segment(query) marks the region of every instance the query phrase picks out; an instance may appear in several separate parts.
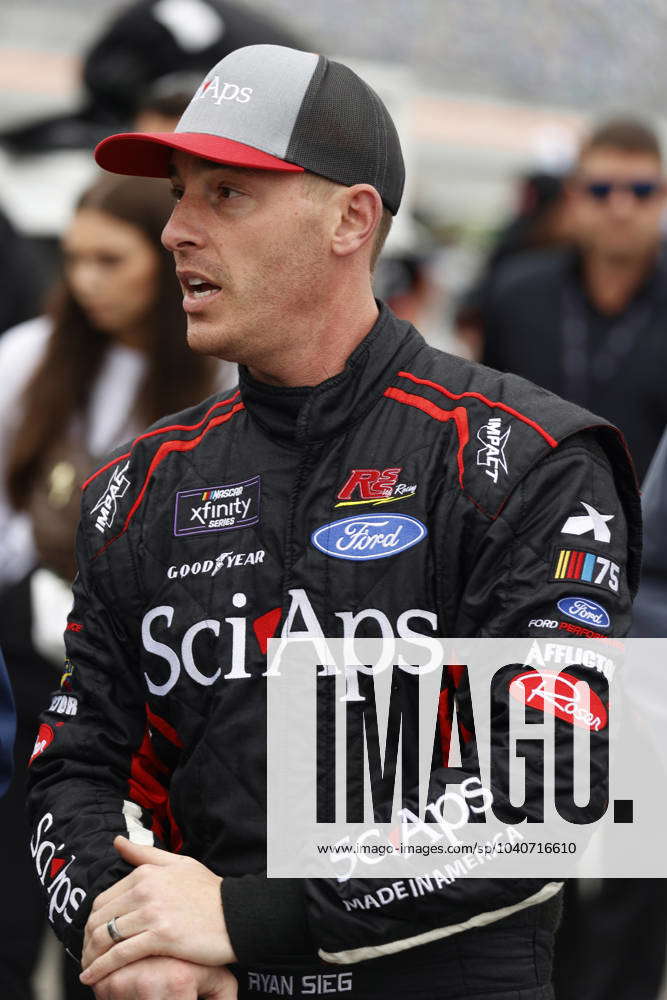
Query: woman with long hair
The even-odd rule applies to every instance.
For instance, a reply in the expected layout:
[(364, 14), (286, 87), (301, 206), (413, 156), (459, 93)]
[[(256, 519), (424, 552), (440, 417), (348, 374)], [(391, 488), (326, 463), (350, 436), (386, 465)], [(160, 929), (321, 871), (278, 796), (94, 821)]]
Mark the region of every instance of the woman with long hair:
[[(159, 239), (173, 203), (167, 186), (153, 180), (104, 175), (83, 194), (63, 239), (63, 279), (54, 291), (45, 315), (9, 330), (0, 341), (0, 636), (17, 702), (16, 779), (0, 808), (0, 854), (3, 859), (3, 897), (11, 903), (0, 910), (0, 980), (6, 997), (31, 997), (29, 982), (43, 930), (43, 908), (27, 846), (28, 836), (23, 817), (25, 767), (35, 739), (35, 718), (59, 679), (52, 661), (62, 661), (61, 638), (75, 568), (73, 554), (81, 484), (107, 454), (160, 417), (191, 405), (236, 381), (236, 368), (195, 354), (187, 348), (185, 319), (172, 259)], [(83, 996), (73, 968), (66, 997)]]

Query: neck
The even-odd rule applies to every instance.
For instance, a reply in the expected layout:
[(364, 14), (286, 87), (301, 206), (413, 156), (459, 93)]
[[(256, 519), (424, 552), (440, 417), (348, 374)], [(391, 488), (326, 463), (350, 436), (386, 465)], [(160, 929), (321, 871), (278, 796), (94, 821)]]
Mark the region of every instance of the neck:
[(291, 323), (289, 338), (281, 339), (281, 346), (266, 359), (247, 366), (251, 375), (258, 380), (277, 386), (315, 386), (343, 371), (348, 358), (372, 328), (378, 317), (378, 310), (368, 280), (358, 294), (343, 294), (345, 287), (338, 289), (329, 301), (316, 294), (317, 310), (297, 321), (298, 327)]
[(589, 298), (598, 311), (605, 314), (621, 313), (628, 305), (645, 280), (655, 261), (655, 251), (636, 257), (613, 257), (592, 252), (585, 255), (583, 261), (584, 284)]

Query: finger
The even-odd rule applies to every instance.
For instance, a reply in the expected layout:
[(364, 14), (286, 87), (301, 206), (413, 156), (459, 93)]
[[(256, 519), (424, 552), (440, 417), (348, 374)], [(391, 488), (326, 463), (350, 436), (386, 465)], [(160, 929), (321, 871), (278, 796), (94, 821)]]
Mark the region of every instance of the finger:
[[(126, 893), (97, 910), (92, 912), (87, 922), (82, 957), (82, 963), (85, 969), (97, 956), (110, 948), (114, 943), (108, 931), (108, 923), (113, 917), (117, 922), (122, 918), (121, 924), (117, 926), (124, 937), (131, 936), (122, 929), (123, 924), (127, 927), (127, 917), (139, 909), (141, 904), (139, 899), (131, 893)], [(136, 927), (136, 920), (130, 925)]]
[(92, 908), (91, 913), (94, 913), (105, 906), (108, 902), (120, 897), (130, 890), (136, 883), (138, 879), (138, 872), (135, 870), (115, 883), (95, 898)]
[(180, 856), (148, 845), (137, 844), (120, 835), (114, 839), (114, 846), (123, 859), (136, 867), (144, 864), (163, 865), (179, 864), (184, 859)]
[(155, 935), (149, 931), (145, 931), (117, 944), (95, 960), (80, 976), (80, 980), (84, 985), (93, 986), (98, 982), (117, 970), (148, 956), (157, 955)]
[(86, 931), (89, 937), (101, 926), (105, 925), (113, 918), (118, 918), (139, 908), (143, 897), (137, 886), (114, 897), (93, 908), (86, 924)]
[[(110, 935), (108, 927), (108, 921), (101, 923), (91, 931), (82, 954), (82, 965), (84, 969), (91, 965), (97, 958), (121, 942), (115, 942)], [(114, 917), (117, 930), (125, 940), (148, 929), (146, 919), (140, 910), (135, 909), (129, 912)]]
[(106, 923), (113, 917), (117, 918), (138, 909), (146, 898), (146, 889), (136, 884), (125, 892), (109, 899), (98, 906), (92, 911), (87, 923), (87, 927), (91, 933), (99, 926)]
[[(197, 1000), (198, 996), (194, 976), (186, 970), (169, 965), (163, 966), (159, 963), (170, 960), (149, 958), (118, 970), (97, 983), (94, 988), (96, 1000)], [(228, 1000), (228, 994), (212, 998), (212, 1000)]]

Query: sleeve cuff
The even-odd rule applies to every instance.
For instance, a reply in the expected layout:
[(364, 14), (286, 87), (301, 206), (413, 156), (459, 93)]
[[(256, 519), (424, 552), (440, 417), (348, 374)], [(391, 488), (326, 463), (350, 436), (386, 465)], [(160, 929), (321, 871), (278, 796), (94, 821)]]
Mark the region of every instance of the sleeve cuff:
[(256, 964), (312, 961), (317, 958), (317, 951), (308, 927), (303, 889), (299, 879), (269, 879), (264, 875), (225, 876), (222, 883), (221, 891), (225, 920), (231, 943), (239, 963), (245, 966)]

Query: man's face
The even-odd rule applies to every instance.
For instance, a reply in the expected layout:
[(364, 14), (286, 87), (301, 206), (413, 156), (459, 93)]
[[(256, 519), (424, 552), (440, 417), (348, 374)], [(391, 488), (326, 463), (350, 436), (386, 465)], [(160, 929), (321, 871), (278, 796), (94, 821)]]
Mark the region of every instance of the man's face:
[(592, 250), (602, 255), (620, 260), (639, 258), (654, 250), (659, 239), (661, 218), (665, 202), (664, 183), (659, 159), (651, 153), (629, 152), (603, 147), (589, 151), (584, 155), (570, 189), (575, 237), (584, 250)]
[(171, 177), (177, 203), (162, 235), (163, 243), (173, 254), (184, 296), (183, 305), (187, 315), (188, 343), (195, 351), (271, 371), (271, 359), (292, 345), (293, 320), (298, 319), (302, 330), (304, 318), (317, 315), (318, 293), (329, 265), (330, 248), (327, 236), (327, 206), (311, 195), (302, 174), (247, 170), (215, 164), (178, 151), (173, 155)]

